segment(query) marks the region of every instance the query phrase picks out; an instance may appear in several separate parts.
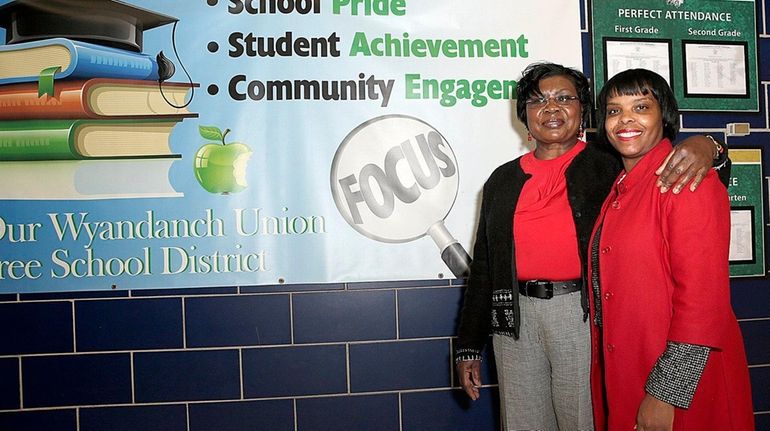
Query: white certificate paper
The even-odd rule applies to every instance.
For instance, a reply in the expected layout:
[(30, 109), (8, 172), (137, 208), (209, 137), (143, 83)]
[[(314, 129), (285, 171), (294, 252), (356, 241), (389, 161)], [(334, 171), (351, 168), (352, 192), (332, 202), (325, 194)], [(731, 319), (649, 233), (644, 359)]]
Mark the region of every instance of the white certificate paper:
[(684, 43), (684, 50), (686, 73), (685, 93), (689, 95), (721, 95), (748, 96), (747, 82), (746, 47), (741, 44), (716, 44)]
[(669, 42), (644, 41), (630, 40), (605, 40), (605, 46), (607, 81), (616, 74), (629, 69), (638, 68), (642, 68), (654, 71), (660, 75), (671, 85), (670, 74), (670, 66), (671, 64)]
[(754, 261), (753, 233), (753, 227), (752, 212), (750, 209), (742, 210), (737, 210), (733, 209), (731, 212), (731, 234), (729, 250), (729, 262)]

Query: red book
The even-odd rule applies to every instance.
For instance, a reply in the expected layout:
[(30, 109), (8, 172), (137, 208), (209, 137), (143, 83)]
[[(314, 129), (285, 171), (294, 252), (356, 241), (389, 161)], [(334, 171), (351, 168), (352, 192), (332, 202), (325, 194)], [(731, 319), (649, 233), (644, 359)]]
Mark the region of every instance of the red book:
[(170, 117), (181, 118), (198, 116), (185, 108), (177, 108), (171, 105), (181, 106), (185, 104), (186, 98), (192, 87), (197, 87), (197, 84), (163, 82), (162, 87), (162, 94), (157, 81), (102, 78), (95, 78), (86, 80), (56, 81), (54, 85), (54, 95), (38, 96), (38, 86), (37, 82), (5, 85), (0, 86), (0, 120), (55, 119), (99, 118), (106, 119), (157, 118)]

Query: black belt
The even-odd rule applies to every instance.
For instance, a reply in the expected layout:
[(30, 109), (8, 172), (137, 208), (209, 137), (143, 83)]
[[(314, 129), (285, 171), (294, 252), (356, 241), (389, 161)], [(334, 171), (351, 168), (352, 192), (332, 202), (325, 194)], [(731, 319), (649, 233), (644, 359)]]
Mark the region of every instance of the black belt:
[(519, 293), (525, 296), (543, 299), (549, 299), (554, 296), (579, 291), (582, 287), (582, 279), (573, 279), (575, 280), (557, 281), (539, 280), (519, 281)]

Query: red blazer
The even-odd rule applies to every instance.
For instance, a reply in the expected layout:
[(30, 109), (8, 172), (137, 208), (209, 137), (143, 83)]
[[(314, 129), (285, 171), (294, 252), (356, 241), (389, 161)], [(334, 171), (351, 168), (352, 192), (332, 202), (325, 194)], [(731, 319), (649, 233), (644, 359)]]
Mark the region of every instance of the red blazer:
[(635, 424), (638, 408), (645, 394), (644, 388), (649, 372), (665, 348), (667, 340), (712, 347), (706, 367), (689, 409), (675, 409), (674, 430), (699, 431), (703, 430), (736, 431), (755, 430), (748, 371), (741, 333), (730, 303), (728, 256), (730, 230), (729, 203), (725, 188), (712, 169), (695, 193), (661, 194), (655, 184), (654, 172), (672, 148), (670, 142), (665, 138), (636, 164), (621, 182), (616, 184), (604, 204), (597, 226), (602, 223), (599, 251), (599, 271), (601, 292), (602, 334), (592, 323), (592, 388), (597, 430), (632, 430)]

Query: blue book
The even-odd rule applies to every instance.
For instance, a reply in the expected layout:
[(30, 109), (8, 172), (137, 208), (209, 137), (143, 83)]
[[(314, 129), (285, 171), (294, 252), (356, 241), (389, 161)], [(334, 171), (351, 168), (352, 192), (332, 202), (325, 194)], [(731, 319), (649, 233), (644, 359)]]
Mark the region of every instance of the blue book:
[(59, 66), (62, 70), (54, 74), (53, 79), (80, 79), (97, 77), (148, 80), (158, 80), (158, 67), (154, 58), (146, 54), (62, 38), (51, 38), (51, 39), (0, 46), (0, 85), (13, 83), (38, 81), (41, 72), (52, 67)]

